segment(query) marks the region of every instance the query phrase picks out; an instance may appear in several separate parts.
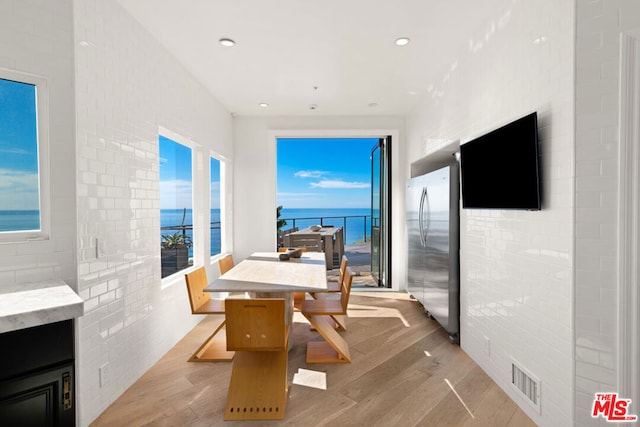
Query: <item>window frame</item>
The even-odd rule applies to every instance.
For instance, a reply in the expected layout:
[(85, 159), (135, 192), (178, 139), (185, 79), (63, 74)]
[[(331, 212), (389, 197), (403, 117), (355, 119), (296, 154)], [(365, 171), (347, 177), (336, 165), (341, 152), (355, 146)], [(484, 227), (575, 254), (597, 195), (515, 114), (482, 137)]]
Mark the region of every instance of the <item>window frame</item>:
[[(193, 264), (185, 268), (165, 277), (161, 277), (161, 288), (163, 289), (183, 280), (184, 274), (194, 270), (197, 265), (200, 258), (198, 253), (198, 249), (201, 245), (200, 239), (197, 236), (200, 230), (200, 225), (197, 220), (200, 208), (195, 196), (197, 188), (197, 149), (198, 145), (188, 138), (168, 129), (163, 127), (159, 127), (157, 138), (158, 144), (158, 161), (160, 161), (160, 146), (159, 141), (160, 137), (164, 137), (191, 150), (191, 209), (193, 230), (192, 231)], [(161, 193), (159, 188), (158, 193), (159, 215), (161, 210), (160, 201)], [(160, 187), (160, 166), (158, 162), (158, 184)], [(161, 225), (158, 230), (162, 234)], [(162, 249), (159, 244), (159, 251)]]
[(35, 86), (36, 92), (36, 118), (38, 161), (38, 179), (40, 230), (21, 230), (0, 232), (0, 243), (17, 243), (50, 240), (51, 227), (50, 192), (49, 137), (49, 88), (48, 79), (42, 76), (20, 71), (12, 70), (0, 67), (0, 79), (18, 82)]
[(228, 160), (223, 156), (213, 151), (209, 151), (209, 174), (208, 178), (209, 192), (209, 225), (211, 222), (210, 213), (212, 208), (211, 207), (211, 160), (214, 159), (220, 163), (220, 187), (219, 191), (220, 201), (220, 253), (216, 254), (211, 254), (211, 242), (209, 242), (209, 255), (211, 264), (215, 263), (222, 256), (228, 253), (227, 232), (226, 228), (228, 223), (227, 219), (226, 210), (227, 205), (226, 200), (227, 167)]

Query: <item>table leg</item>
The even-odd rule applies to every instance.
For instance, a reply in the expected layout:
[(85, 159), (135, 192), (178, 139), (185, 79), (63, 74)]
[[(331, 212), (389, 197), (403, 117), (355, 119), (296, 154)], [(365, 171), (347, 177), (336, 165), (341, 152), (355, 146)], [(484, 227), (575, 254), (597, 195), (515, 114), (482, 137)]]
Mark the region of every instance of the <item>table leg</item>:
[(328, 271), (333, 269), (333, 237), (332, 235), (330, 236), (324, 236), (324, 244), (325, 258)]

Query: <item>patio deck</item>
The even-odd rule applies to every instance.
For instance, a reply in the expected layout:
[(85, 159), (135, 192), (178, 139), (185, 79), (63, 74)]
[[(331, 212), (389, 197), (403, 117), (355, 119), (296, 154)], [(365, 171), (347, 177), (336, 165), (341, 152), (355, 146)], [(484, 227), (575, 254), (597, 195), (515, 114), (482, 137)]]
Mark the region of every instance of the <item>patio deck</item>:
[[(349, 261), (349, 266), (354, 273), (352, 288), (356, 289), (371, 288), (378, 288), (377, 283), (371, 275), (371, 247), (370, 243), (359, 243), (355, 244), (345, 245), (345, 254)], [(339, 269), (337, 268), (327, 272), (328, 278), (336, 278), (339, 274)]]

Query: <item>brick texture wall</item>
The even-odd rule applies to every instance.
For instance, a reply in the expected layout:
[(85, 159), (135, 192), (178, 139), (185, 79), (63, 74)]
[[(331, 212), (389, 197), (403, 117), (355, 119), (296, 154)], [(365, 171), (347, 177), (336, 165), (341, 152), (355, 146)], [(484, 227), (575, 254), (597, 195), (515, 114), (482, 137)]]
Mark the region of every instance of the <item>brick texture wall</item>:
[[(573, 416), (573, 215), (574, 211), (573, 188), (573, 115), (574, 1), (545, 1), (504, 1), (492, 17), (477, 28), (470, 29), (455, 61), (447, 67), (440, 79), (430, 82), (430, 93), (424, 104), (410, 115), (407, 124), (409, 143), (407, 160), (410, 164), (447, 141), (466, 141), (533, 111), (538, 111), (542, 180), (542, 211), (476, 210), (462, 209), (461, 214), (461, 346), (537, 424), (544, 426), (572, 425)], [(541, 413), (533, 408), (510, 386), (512, 358), (541, 380)], [(502, 161), (510, 162), (509, 153), (505, 152)]]
[[(161, 126), (193, 142), (195, 180), (199, 189), (208, 189), (208, 157), (211, 150), (232, 159), (231, 116), (166, 50), (113, 0), (79, 0), (74, 2), (75, 23), (77, 122), (78, 289), (85, 302), (85, 316), (78, 321), (78, 390), (81, 425), (87, 425), (202, 318), (191, 315), (183, 278), (172, 284), (162, 283), (160, 275), (160, 220), (158, 134)], [(208, 206), (208, 190), (194, 194), (198, 206)]]

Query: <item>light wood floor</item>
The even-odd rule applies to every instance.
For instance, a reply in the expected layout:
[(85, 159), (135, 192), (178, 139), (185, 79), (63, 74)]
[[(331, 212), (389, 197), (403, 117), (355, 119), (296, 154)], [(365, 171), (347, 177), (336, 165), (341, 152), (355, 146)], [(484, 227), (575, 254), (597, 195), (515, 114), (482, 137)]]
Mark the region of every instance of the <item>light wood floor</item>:
[(353, 363), (333, 365), (306, 365), (305, 360), (306, 341), (322, 339), (297, 317), (293, 330), (294, 345), (289, 358), (289, 382), (300, 367), (327, 373), (327, 391), (290, 384), (285, 420), (275, 422), (226, 422), (222, 420), (231, 368), (230, 363), (191, 363), (185, 362), (221, 319), (214, 316), (207, 317), (105, 411), (91, 426), (168, 426), (193, 427), (235, 425), (252, 426), (286, 425), (295, 426), (508, 426), (519, 427), (536, 425), (458, 346), (449, 343), (447, 335), (434, 321), (427, 318), (419, 304), (400, 295), (378, 293), (365, 295), (352, 293), (349, 309), (348, 330), (342, 333), (349, 344)]

